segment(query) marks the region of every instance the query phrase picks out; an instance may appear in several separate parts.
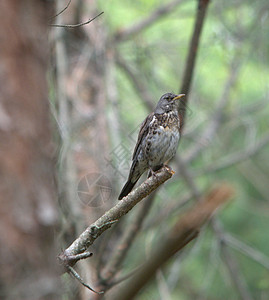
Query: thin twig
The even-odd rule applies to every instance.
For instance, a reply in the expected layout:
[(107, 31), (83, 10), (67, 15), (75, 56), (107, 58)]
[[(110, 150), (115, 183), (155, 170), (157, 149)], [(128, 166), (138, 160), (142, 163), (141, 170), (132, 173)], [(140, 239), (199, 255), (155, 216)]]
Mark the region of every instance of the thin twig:
[(236, 166), (236, 168), (240, 173), (249, 183), (249, 184), (253, 186), (265, 200), (269, 201), (268, 184), (269, 176), (264, 172), (262, 170), (255, 161), (249, 159)]
[(238, 77), (240, 68), (242, 63), (237, 61), (239, 60), (236, 54), (231, 64), (230, 65), (230, 69), (228, 77), (225, 84), (219, 100), (213, 113), (212, 112), (212, 117), (207, 126), (193, 147), (190, 149), (188, 151), (184, 157), (184, 162), (190, 162), (197, 157), (203, 148), (210, 144), (217, 132), (221, 124), (222, 119), (224, 111), (224, 109), (230, 98), (230, 94), (235, 83)]
[(81, 23), (72, 25), (66, 24), (48, 24), (53, 27), (69, 28), (75, 28), (83, 26), (88, 24), (95, 20), (97, 18), (105, 12), (102, 12), (100, 13), (96, 16), (93, 18), (88, 20), (88, 21)]
[(195, 174), (193, 175), (198, 176), (200, 176), (206, 173), (215, 172), (229, 167), (248, 159), (256, 154), (269, 143), (269, 133), (268, 135), (266, 134), (257, 142), (253, 145), (249, 146), (250, 147), (246, 150), (240, 150), (234, 153), (229, 154), (226, 156), (220, 159), (209, 165), (201, 170), (197, 170)]
[(154, 11), (149, 16), (128, 28), (122, 29), (117, 32), (115, 36), (115, 41), (117, 42), (126, 40), (132, 37), (151, 25), (152, 24), (157, 20), (162, 17), (171, 12), (174, 11), (175, 7), (183, 2), (182, 0), (175, 0), (171, 2), (159, 7)]
[(161, 269), (159, 269), (156, 273), (156, 279), (159, 292), (161, 299), (172, 300), (171, 291), (170, 291), (167, 283), (163, 273)]
[(116, 62), (118, 66), (122, 69), (125, 74), (129, 79), (135, 90), (138, 94), (140, 98), (144, 100), (145, 101), (143, 101), (146, 107), (149, 111), (153, 111), (153, 110), (155, 106), (153, 97), (152, 97), (148, 91), (148, 87), (145, 84), (142, 78), (135, 74), (127, 62), (125, 62), (121, 55), (116, 55)]
[(183, 77), (183, 80), (181, 85), (180, 92), (185, 94), (185, 101), (187, 104), (188, 98), (188, 96), (190, 89), (193, 76), (196, 59), (198, 50), (199, 42), (207, 10), (210, 0), (198, 0), (197, 12), (195, 22), (194, 28), (189, 48), (188, 56), (187, 60)]
[(143, 265), (141, 265), (137, 267), (128, 273), (119, 277), (115, 279), (112, 280), (114, 281), (111, 281), (110, 286), (111, 287), (112, 287), (128, 279), (134, 275), (142, 266)]
[(108, 263), (102, 275), (102, 282), (105, 282), (105, 286), (115, 275), (123, 263), (125, 258), (135, 239), (135, 238), (140, 231), (142, 225), (144, 220), (148, 213), (152, 205), (155, 195), (156, 190), (142, 203), (140, 205), (139, 209), (132, 222), (128, 226), (124, 232), (122, 237), (117, 246), (113, 251), (113, 254)]
[(252, 259), (257, 262), (268, 270), (269, 270), (269, 261), (268, 257), (256, 249), (250, 246), (236, 238), (230, 234), (226, 233), (224, 233), (223, 238), (226, 244), (238, 251), (239, 251)]
[(69, 274), (70, 274), (76, 279), (85, 287), (92, 291), (93, 292), (97, 294), (102, 294), (105, 292), (101, 291), (101, 292), (96, 291), (89, 286), (89, 285), (85, 283), (78, 273), (74, 270), (75, 269), (69, 266), (67, 266), (67, 270)]
[(158, 214), (153, 216), (146, 225), (145, 227), (145, 231), (146, 231), (160, 225), (161, 224), (170, 217), (175, 214), (180, 210), (188, 203), (189, 203), (192, 198), (192, 194), (190, 193), (191, 194), (187, 194), (180, 197), (180, 202), (178, 198), (177, 197), (173, 203), (170, 202), (172, 201), (167, 201), (167, 204), (164, 210), (163, 208)]
[(221, 251), (224, 261), (226, 265), (235, 288), (238, 292), (239, 295), (242, 300), (253, 300), (252, 296), (249, 291), (245, 282), (242, 277), (240, 273), (240, 270), (236, 260), (234, 258), (227, 247), (226, 243), (224, 238), (225, 234), (222, 229), (220, 224), (217, 219), (212, 219), (211, 224), (213, 229), (216, 234), (217, 237), (220, 241)]
[(176, 158), (177, 165), (179, 170), (178, 171), (177, 173), (182, 177), (185, 182), (191, 193), (191, 196), (197, 201), (199, 201), (201, 197), (201, 193), (195, 183), (195, 180), (192, 174), (189, 170), (187, 166), (187, 163), (183, 160), (182, 159), (180, 155), (177, 155)]
[(240, 273), (239, 267), (236, 260), (234, 258), (225, 244), (223, 244), (221, 248), (222, 255), (225, 263), (229, 272), (230, 277), (232, 283), (238, 292), (239, 295), (242, 300), (252, 300), (253, 298), (248, 290), (246, 283), (243, 279)]
[(51, 19), (55, 18), (64, 12), (69, 6), (72, 0), (69, 0), (68, 4), (59, 12), (55, 15), (49, 18), (50, 19)]

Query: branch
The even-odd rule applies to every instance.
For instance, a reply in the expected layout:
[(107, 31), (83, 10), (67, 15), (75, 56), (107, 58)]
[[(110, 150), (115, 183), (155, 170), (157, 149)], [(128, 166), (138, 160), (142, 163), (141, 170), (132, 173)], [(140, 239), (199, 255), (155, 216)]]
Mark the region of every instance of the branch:
[(59, 12), (55, 15), (49, 18), (50, 19), (51, 19), (55, 18), (64, 12), (69, 6), (72, 0), (69, 0), (68, 4)]
[(214, 218), (211, 223), (214, 231), (221, 243), (221, 251), (223, 258), (225, 264), (226, 264), (231, 280), (232, 283), (238, 292), (239, 295), (242, 300), (251, 300), (253, 299), (250, 293), (246, 284), (241, 275), (239, 267), (236, 260), (235, 260), (233, 255), (230, 252), (226, 245), (224, 237), (225, 235), (218, 221)]
[(144, 220), (148, 213), (151, 207), (156, 193), (152, 193), (148, 199), (145, 199), (141, 206), (139, 206), (139, 209), (133, 220), (128, 226), (124, 232), (122, 237), (118, 245), (114, 250), (111, 258), (109, 258), (109, 261), (103, 273), (102, 278), (102, 283), (104, 282), (105, 287), (111, 280), (117, 272), (122, 264), (129, 250), (141, 228)]
[(89, 246), (93, 244), (96, 239), (113, 224), (117, 222), (122, 216), (126, 214), (139, 202), (167, 180), (172, 177), (173, 171), (169, 167), (165, 166), (160, 171), (156, 173), (156, 176), (152, 176), (149, 178), (133, 191), (129, 195), (125, 197), (96, 221), (89, 226), (68, 248), (59, 255), (59, 260), (65, 267), (69, 266), (73, 266), (78, 260), (73, 261), (68, 258), (71, 256), (75, 256), (86, 251)]
[(189, 48), (189, 51), (184, 73), (181, 87), (180, 92), (185, 94), (185, 102), (187, 103), (188, 99), (188, 95), (189, 93), (193, 75), (197, 53), (199, 45), (199, 42), (204, 22), (206, 13), (210, 0), (198, 0), (198, 4), (195, 24), (193, 33)]
[(171, 12), (174, 11), (175, 7), (183, 2), (182, 0), (175, 0), (158, 8), (150, 15), (143, 20), (135, 24), (128, 28), (122, 29), (116, 33), (115, 37), (115, 41), (117, 42), (126, 40), (132, 37), (151, 25), (152, 24), (158, 19), (165, 16), (166, 15)]
[(257, 262), (261, 265), (268, 270), (269, 270), (269, 260), (267, 256), (256, 249), (250, 246), (236, 238), (230, 234), (228, 233), (224, 233), (223, 239), (225, 243), (234, 249), (240, 252)]
[(241, 300), (251, 300), (253, 299), (249, 291), (245, 281), (243, 279), (238, 266), (237, 262), (231, 254), (229, 250), (225, 244), (223, 244), (221, 248), (222, 255), (228, 270), (231, 279), (231, 283), (233, 284), (239, 295)]
[(184, 157), (184, 161), (191, 162), (201, 151), (201, 150), (211, 142), (215, 136), (221, 124), (222, 119), (223, 115), (224, 109), (230, 98), (230, 93), (238, 77), (241, 64), (238, 60), (237, 56), (235, 56), (230, 66), (230, 71), (219, 100), (216, 106), (215, 110), (212, 114), (212, 117), (204, 131), (193, 147), (190, 149)]
[(201, 195), (201, 193), (198, 188), (196, 184), (193, 176), (191, 172), (188, 168), (187, 163), (184, 162), (179, 154), (178, 153), (175, 159), (178, 167), (177, 173), (181, 175), (179, 176), (182, 177), (185, 182), (191, 193), (191, 195), (196, 201), (200, 201)]
[(188, 213), (176, 223), (170, 231), (160, 238), (160, 242), (155, 248), (154, 246), (155, 251), (139, 270), (126, 282), (123, 285), (118, 291), (113, 299), (121, 300), (128, 299), (132, 299), (139, 291), (152, 277), (159, 268), (170, 259), (173, 255), (179, 251), (198, 235), (198, 233), (201, 227), (210, 217), (217, 208), (231, 197), (233, 191), (231, 187), (227, 185), (222, 185), (212, 190), (203, 201), (200, 202), (190, 209)]
[(118, 66), (122, 69), (125, 74), (129, 79), (134, 88), (138, 94), (141, 99), (142, 97), (144, 103), (146, 107), (149, 111), (153, 111), (155, 107), (155, 102), (153, 98), (148, 91), (148, 87), (145, 85), (145, 81), (140, 77), (134, 73), (129, 65), (120, 55), (116, 55), (116, 62)]
[(86, 25), (90, 23), (104, 13), (105, 12), (102, 12), (100, 13), (96, 16), (93, 18), (88, 20), (88, 21), (77, 24), (72, 25), (64, 24), (48, 24), (53, 27), (69, 28), (75, 28), (80, 27)]
[(205, 168), (201, 170), (198, 170), (195, 174), (195, 176), (199, 176), (205, 174), (205, 173), (214, 172), (224, 169), (248, 159), (253, 156), (255, 155), (264, 147), (269, 143), (269, 134), (265, 134), (260, 140), (253, 145), (249, 146), (249, 148), (245, 151), (241, 150), (235, 153), (230, 154), (223, 158), (221, 158), (217, 161), (216, 161)]
[(105, 292), (101, 291), (101, 292), (96, 291), (93, 289), (87, 284), (86, 284), (80, 276), (72, 267), (68, 266), (67, 267), (67, 272), (71, 275), (76, 279), (77, 279), (79, 283), (80, 283), (85, 287), (91, 291), (97, 294), (102, 294)]

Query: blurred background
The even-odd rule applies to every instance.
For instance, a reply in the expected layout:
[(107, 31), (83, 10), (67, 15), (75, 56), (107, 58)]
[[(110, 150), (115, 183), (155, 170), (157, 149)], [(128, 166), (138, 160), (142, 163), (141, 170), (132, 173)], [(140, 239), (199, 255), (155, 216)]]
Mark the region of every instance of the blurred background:
[[(62, 299), (113, 299), (113, 292), (119, 288), (119, 283), (147, 258), (160, 242), (158, 238), (190, 207), (215, 185), (224, 181), (234, 189), (234, 197), (200, 233), (199, 237), (158, 271), (153, 281), (138, 294), (137, 299), (219, 300), (224, 299), (269, 299), (269, 247), (267, 230), (269, 226), (269, 161), (268, 157), (269, 145), (268, 115), (269, 79), (268, 63), (269, 55), (269, 5), (267, 0), (188, 1), (184, 0), (161, 1), (157, 0), (122, 1), (118, 0), (105, 1), (81, 0), (63, 1), (57, 0), (52, 15), (66, 8), (64, 12), (49, 21), (54, 24), (78, 24), (105, 12), (89, 24), (75, 28), (52, 28), (49, 32), (49, 69), (47, 74), (50, 110), (56, 167), (53, 172), (57, 183), (59, 222), (54, 239), (59, 250), (68, 247), (82, 231), (116, 203), (120, 191), (128, 176), (132, 154), (141, 122), (153, 110), (161, 95), (167, 92), (187, 92), (188, 98), (184, 131), (175, 159), (170, 164), (176, 174), (145, 201), (140, 203), (115, 226), (105, 232), (90, 249), (95, 255), (86, 261), (80, 262), (76, 268), (84, 280), (95, 290), (108, 290), (105, 296), (98, 296), (87, 290), (66, 274), (62, 278)], [(199, 42), (194, 49), (192, 60), (194, 67), (186, 86), (187, 59), (190, 54), (190, 44), (195, 34), (194, 28), (202, 28)], [(136, 226), (116, 267), (112, 269), (111, 263), (132, 224)], [(199, 24), (200, 11), (204, 11), (203, 21)]]
[[(235, 188), (234, 201), (218, 214), (220, 233), (210, 227), (202, 231), (199, 237), (188, 250), (174, 258), (167, 267), (159, 271), (154, 282), (139, 295), (139, 299), (267, 299), (269, 290), (269, 247), (265, 233), (268, 226), (268, 178), (269, 174), (268, 89), (269, 80), (268, 67), (268, 47), (269, 25), (267, 1), (209, 1), (203, 29), (200, 39), (188, 102), (184, 134), (181, 140), (177, 156), (171, 164), (177, 174), (160, 188), (144, 218), (143, 228), (132, 245), (124, 262), (120, 274), (126, 274), (138, 264), (142, 256), (149, 255), (161, 232), (165, 232), (172, 220), (216, 182), (226, 180)], [(197, 1), (73, 1), (58, 21), (67, 24), (78, 23), (101, 12), (106, 12), (89, 25), (72, 30), (58, 29), (50, 33), (56, 40), (54, 61), (55, 73), (51, 72), (51, 89), (56, 93), (51, 99), (55, 120), (59, 124), (62, 144), (59, 163), (59, 176), (63, 197), (61, 202), (66, 210), (64, 214), (67, 228), (73, 223), (77, 234), (106, 210), (114, 205), (120, 190), (128, 175), (132, 154), (140, 124), (165, 92), (181, 92), (182, 82), (197, 12)], [(135, 218), (138, 207), (123, 219), (118, 227), (107, 232), (96, 246), (96, 254), (102, 246), (101, 260), (97, 272), (102, 272), (125, 227)], [(63, 2), (59, 1), (58, 11), (62, 8)]]

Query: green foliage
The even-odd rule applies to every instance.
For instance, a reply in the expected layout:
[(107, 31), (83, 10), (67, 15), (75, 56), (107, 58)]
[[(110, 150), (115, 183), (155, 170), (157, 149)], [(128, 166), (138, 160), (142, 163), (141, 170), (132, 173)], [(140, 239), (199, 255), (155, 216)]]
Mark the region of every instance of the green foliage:
[[(268, 87), (269, 33), (268, 0), (257, 1), (230, 0), (226, 1), (211, 1), (207, 15), (206, 23), (201, 37), (188, 105), (189, 109), (185, 132), (178, 150), (182, 158), (197, 142), (202, 143), (202, 151), (188, 166), (198, 188), (203, 192), (219, 181), (225, 180), (235, 188), (235, 197), (219, 214), (219, 219), (225, 231), (263, 254), (269, 254), (268, 233), (268, 196), (265, 192), (269, 178), (268, 145), (248, 159), (257, 169), (257, 182), (250, 179), (254, 173), (252, 169), (246, 171), (241, 168), (246, 163), (233, 164), (216, 172), (198, 172), (219, 162), (232, 153), (243, 153), (268, 133)], [(183, 1), (174, 10), (129, 39), (118, 43), (115, 48), (138, 80), (142, 82), (155, 103), (163, 93), (170, 91), (179, 93), (195, 19), (197, 1)], [(197, 241), (193, 242), (181, 258), (177, 257), (162, 270), (166, 282), (169, 287), (171, 299), (183, 300), (196, 299), (239, 299), (239, 293), (231, 277), (221, 251), (221, 241), (209, 225), (202, 233)], [(145, 225), (146, 230), (141, 233), (140, 238), (131, 249), (123, 271), (127, 273), (139, 264), (141, 256), (147, 256), (157, 243), (159, 237), (178, 217), (178, 212), (183, 212), (186, 207), (175, 208), (168, 217), (155, 220), (172, 203), (182, 200), (191, 190), (181, 176), (168, 182), (162, 187)], [(130, 76), (119, 66), (116, 70), (116, 79), (122, 140), (130, 145), (130, 141), (127, 137), (144, 119), (149, 112)], [(100, 8), (105, 11), (104, 20), (110, 36), (134, 25), (147, 18), (157, 8), (168, 3), (158, 0), (114, 1), (99, 1)], [(239, 276), (246, 284), (247, 289), (254, 299), (265, 299), (269, 291), (269, 270), (251, 257), (236, 250), (228, 243), (227, 248), (238, 264)], [(228, 99), (222, 110), (221, 124), (211, 142), (199, 140), (216, 112), (216, 108), (227, 88)], [(162, 299), (155, 280), (141, 292), (138, 299)], [(171, 271), (180, 258), (180, 267), (175, 277), (177, 282), (172, 285)], [(239, 66), (238, 75), (229, 88), (229, 79), (234, 71), (234, 64)]]

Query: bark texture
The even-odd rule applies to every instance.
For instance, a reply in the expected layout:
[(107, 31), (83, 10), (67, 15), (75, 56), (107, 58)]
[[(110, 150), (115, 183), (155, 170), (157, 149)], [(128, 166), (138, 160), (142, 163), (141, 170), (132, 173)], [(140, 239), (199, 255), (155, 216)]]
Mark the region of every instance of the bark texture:
[(1, 49), (0, 54), (0, 149), (0, 251), (1, 260), (0, 271), (1, 299), (55, 299), (60, 297), (55, 294), (57, 285), (55, 265), (56, 250), (53, 246), (55, 225), (57, 225), (56, 199), (55, 195), (53, 157), (54, 148), (51, 139), (48, 93), (46, 81), (48, 43), (47, 38), (47, 8), (44, 1), (28, 0), (5, 0), (0, 2), (0, 17), (1, 21), (0, 32)]

